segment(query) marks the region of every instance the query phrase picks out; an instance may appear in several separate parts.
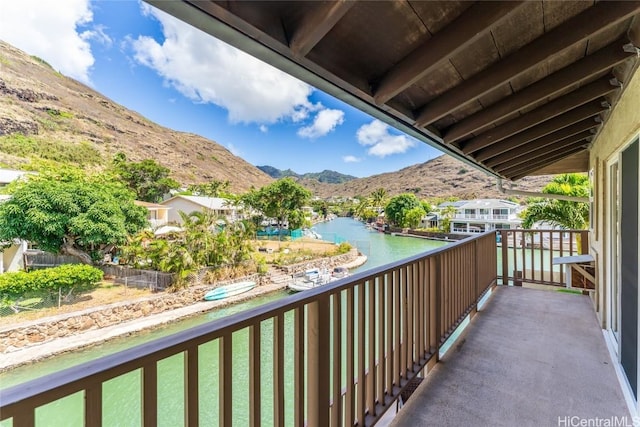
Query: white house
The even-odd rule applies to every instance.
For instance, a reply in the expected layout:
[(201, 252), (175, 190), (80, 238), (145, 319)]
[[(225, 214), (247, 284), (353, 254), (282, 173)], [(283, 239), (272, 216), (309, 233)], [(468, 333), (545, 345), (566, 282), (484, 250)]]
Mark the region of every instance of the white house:
[(164, 207), (169, 208), (168, 213), (168, 223), (181, 224), (182, 220), (179, 213), (181, 211), (188, 214), (194, 212), (201, 212), (208, 211), (217, 216), (224, 217), (228, 222), (233, 222), (241, 218), (238, 207), (231, 204), (229, 200), (222, 198), (194, 196), (181, 195), (177, 195), (160, 203)]
[(145, 207), (148, 213), (147, 218), (150, 224), (152, 229), (156, 229), (163, 226), (168, 224), (169, 220), (169, 212), (171, 208), (167, 206), (160, 204), (152, 203), (141, 201), (135, 201), (134, 203), (139, 206)]
[(522, 221), (518, 215), (523, 209), (519, 204), (510, 201), (498, 199), (477, 199), (443, 203), (438, 206), (441, 212), (452, 206), (456, 211), (451, 219), (451, 233), (473, 234), (498, 229), (509, 229), (520, 228)]

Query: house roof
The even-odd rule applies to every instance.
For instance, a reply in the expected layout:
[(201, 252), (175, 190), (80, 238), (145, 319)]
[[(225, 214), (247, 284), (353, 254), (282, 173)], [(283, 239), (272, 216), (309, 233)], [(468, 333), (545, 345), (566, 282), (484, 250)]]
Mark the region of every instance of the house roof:
[(156, 209), (170, 209), (170, 207), (165, 206), (161, 204), (147, 202), (143, 201), (135, 200), (134, 203), (139, 206), (142, 206), (146, 208), (151, 210)]
[(605, 2), (585, 1), (477, 1), (252, 1), (232, 2), (183, 0), (179, 1), (145, 0), (157, 7), (386, 122), (414, 137), (495, 176), (513, 180), (529, 175), (588, 170), (588, 148), (614, 108), (627, 82), (638, 67), (637, 48), (640, 44), (640, 1)]
[(229, 200), (222, 198), (209, 197), (195, 196), (181, 195), (177, 195), (160, 203), (163, 205), (166, 205), (177, 199), (182, 199), (187, 200), (192, 203), (196, 204), (202, 207), (214, 210), (231, 210), (235, 209), (233, 206), (229, 205)]
[(472, 200), (465, 200), (454, 202), (446, 202), (439, 205), (440, 208), (452, 206), (458, 209), (494, 209), (502, 208), (515, 209), (520, 207), (520, 205), (516, 203), (507, 200), (497, 199), (476, 199)]

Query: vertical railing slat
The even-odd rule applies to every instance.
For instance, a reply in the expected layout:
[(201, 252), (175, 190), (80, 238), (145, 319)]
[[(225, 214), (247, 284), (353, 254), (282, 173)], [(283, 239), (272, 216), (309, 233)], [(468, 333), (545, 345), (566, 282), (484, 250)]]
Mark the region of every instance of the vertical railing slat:
[(375, 415), (374, 411), (375, 407), (375, 388), (377, 375), (375, 361), (376, 340), (375, 307), (375, 284), (378, 278), (373, 278), (366, 282), (367, 288), (367, 318), (366, 323), (368, 347), (366, 367), (367, 369), (366, 396), (366, 407), (370, 415)]
[(332, 379), (332, 399), (331, 426), (338, 427), (343, 425), (342, 383), (342, 322), (341, 303), (342, 293), (337, 293), (332, 295), (332, 309), (333, 331), (332, 344), (333, 348)]
[(284, 379), (284, 315), (280, 313), (273, 318), (273, 395), (274, 403), (273, 401), (274, 415), (273, 413), (274, 426), (281, 427), (285, 426), (284, 413), (284, 404), (285, 400)]
[[(85, 389), (85, 425), (93, 427), (93, 426), (98, 427), (102, 426), (102, 383), (95, 383)], [(13, 424), (17, 426), (20, 424)]]
[(378, 308), (377, 319), (378, 336), (377, 339), (378, 345), (377, 358), (377, 392), (376, 399), (379, 404), (384, 404), (385, 401), (384, 396), (386, 377), (385, 368), (386, 364), (385, 357), (385, 334), (386, 330), (385, 323), (385, 306), (384, 302), (385, 290), (385, 281), (386, 275), (384, 274), (377, 278), (376, 284), (377, 308)]
[[(261, 425), (261, 323), (258, 321), (249, 327), (249, 402), (250, 406), (249, 411), (249, 422), (251, 427), (257, 427)], [(296, 379), (296, 387), (298, 386)]]
[(157, 426), (157, 361), (150, 361), (142, 367), (142, 406), (143, 426), (148, 427)]
[(400, 323), (402, 314), (400, 309), (401, 299), (400, 274), (399, 270), (395, 269), (393, 273), (394, 309), (393, 320), (394, 318), (394, 341), (393, 358), (394, 380), (394, 384), (396, 387), (400, 387), (401, 373), (401, 366), (400, 361), (401, 353), (400, 349), (401, 343), (401, 335)]
[(401, 269), (400, 291), (401, 301), (400, 313), (401, 315), (401, 345), (400, 350), (401, 364), (400, 362), (401, 377), (406, 380), (407, 370), (407, 366), (408, 336), (408, 313), (407, 290), (407, 268), (406, 266)]
[(502, 230), (498, 233), (500, 233), (501, 250), (502, 266), (502, 285), (508, 285), (508, 232)]
[(330, 327), (327, 321), (330, 317), (330, 302), (328, 294), (319, 295), (317, 300), (307, 305), (307, 329), (308, 339), (307, 346), (308, 350), (307, 359), (307, 376), (308, 416), (307, 425), (311, 427), (325, 427), (329, 425), (330, 417), (330, 408), (329, 404), (330, 392), (330, 354)]
[(199, 370), (198, 365), (199, 361), (198, 346), (196, 345), (188, 348), (184, 354), (184, 395), (185, 425), (191, 427), (197, 427), (199, 424)]
[(356, 349), (357, 357), (357, 390), (356, 413), (358, 424), (363, 426), (366, 407), (366, 387), (365, 346), (365, 287), (364, 282), (359, 282), (356, 286), (358, 296), (357, 301), (357, 334), (358, 344)]
[(386, 380), (386, 387), (385, 387), (387, 395), (391, 396), (393, 393), (394, 369), (393, 356), (393, 321), (394, 317), (393, 312), (393, 291), (392, 274), (385, 272), (386, 306), (385, 320), (386, 326), (386, 351), (385, 358)]
[(346, 383), (345, 406), (345, 425), (355, 425), (355, 404), (354, 381), (355, 376), (354, 361), (355, 357), (354, 350), (355, 328), (354, 321), (355, 317), (354, 312), (354, 287), (349, 287), (346, 292), (346, 321), (347, 325), (346, 332)]
[(219, 339), (219, 396), (219, 424), (223, 426), (227, 426), (232, 424), (233, 395), (232, 390), (233, 376), (232, 353), (233, 355), (232, 336), (232, 332), (225, 332)]

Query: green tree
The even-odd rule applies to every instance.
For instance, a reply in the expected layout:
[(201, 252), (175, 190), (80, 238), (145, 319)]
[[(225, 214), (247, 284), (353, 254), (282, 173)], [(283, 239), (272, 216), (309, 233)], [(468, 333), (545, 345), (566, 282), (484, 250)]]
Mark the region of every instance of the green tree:
[(410, 209), (405, 212), (403, 226), (407, 226), (411, 228), (417, 229), (421, 222), (422, 218), (426, 215), (425, 211), (422, 206), (417, 206)]
[[(535, 222), (544, 221), (556, 226), (560, 226), (567, 229), (584, 229), (588, 227), (589, 211), (589, 205), (585, 202), (576, 202), (553, 199), (538, 198), (530, 200), (527, 208), (522, 212), (521, 216), (523, 219), (523, 227), (527, 229), (532, 227)], [(548, 194), (554, 194), (581, 197), (589, 197), (590, 185), (588, 177), (583, 174), (563, 174), (555, 177), (552, 181), (543, 188), (542, 192)]]
[(170, 170), (151, 159), (146, 159), (140, 162), (128, 162), (124, 153), (119, 153), (114, 157), (113, 164), (113, 168), (115, 172), (127, 185), (136, 195), (137, 200), (155, 203), (161, 201), (164, 195), (173, 189), (180, 187), (178, 182), (169, 177)]
[(378, 188), (371, 193), (370, 198), (373, 207), (376, 208), (384, 207), (387, 200), (387, 191), (383, 188)]
[(103, 255), (115, 246), (124, 244), (127, 240), (127, 236), (147, 226), (146, 209), (135, 205), (132, 193), (120, 184), (109, 180), (104, 176), (88, 176), (79, 170), (65, 169), (58, 173), (44, 173), (32, 176), (26, 181), (16, 182), (9, 190), (11, 198), (0, 205), (0, 242), (10, 242), (14, 239), (21, 239), (35, 243), (45, 251), (75, 256), (88, 265), (92, 263), (91, 253), (102, 260)]
[(405, 216), (407, 212), (413, 208), (421, 206), (419, 201), (415, 194), (409, 193), (404, 193), (390, 199), (389, 203), (385, 206), (385, 215), (388, 221), (393, 224), (401, 227), (405, 226)]
[(295, 221), (298, 214), (294, 213), (299, 210), (307, 203), (311, 196), (311, 192), (297, 183), (292, 178), (288, 177), (278, 180), (258, 190), (252, 190), (243, 196), (243, 200), (244, 204), (262, 212), (267, 217), (276, 219), (280, 225), (288, 221), (290, 218)]
[(192, 184), (187, 187), (187, 192), (194, 195), (210, 197), (221, 197), (226, 195), (230, 186), (230, 182), (227, 180), (223, 181), (213, 180), (209, 182), (201, 184)]

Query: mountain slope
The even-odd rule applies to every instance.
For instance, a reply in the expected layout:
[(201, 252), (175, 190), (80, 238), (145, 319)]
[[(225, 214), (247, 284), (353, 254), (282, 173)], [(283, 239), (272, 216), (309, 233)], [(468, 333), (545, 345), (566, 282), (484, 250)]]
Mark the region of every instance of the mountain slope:
[[(359, 178), (345, 183), (333, 185), (320, 183), (316, 181), (306, 179), (300, 180), (300, 183), (310, 189), (317, 195), (324, 198), (332, 196), (366, 196), (379, 188), (384, 188), (390, 196), (408, 192), (416, 194), (419, 198), (455, 196), (461, 198), (477, 198), (506, 197), (497, 190), (495, 178), (487, 175), (449, 156), (443, 155), (427, 162), (407, 167), (395, 172), (386, 173), (364, 178)], [(526, 177), (517, 182), (517, 189), (527, 191), (539, 191), (553, 178), (549, 176)]]
[(149, 158), (169, 168), (174, 178), (182, 184), (230, 180), (230, 190), (237, 192), (246, 190), (252, 186), (259, 187), (272, 182), (272, 178), (215, 142), (197, 135), (170, 130), (154, 123), (137, 113), (117, 104), (83, 84), (59, 74), (43, 61), (0, 41), (0, 161), (4, 167), (18, 168), (32, 157), (71, 162), (81, 166), (99, 169), (105, 167), (117, 152), (124, 152), (129, 160), (138, 161)]
[(281, 170), (271, 166), (265, 165), (263, 166), (256, 166), (261, 170), (273, 178), (277, 179), (285, 177), (292, 177), (301, 180), (314, 180), (323, 183), (334, 184), (338, 184), (356, 179), (356, 177), (354, 176), (344, 174), (331, 170), (326, 170), (316, 173), (312, 173), (298, 174), (291, 170), (292, 169)]

